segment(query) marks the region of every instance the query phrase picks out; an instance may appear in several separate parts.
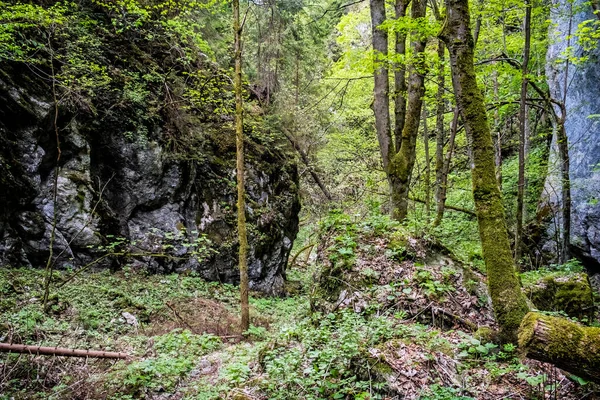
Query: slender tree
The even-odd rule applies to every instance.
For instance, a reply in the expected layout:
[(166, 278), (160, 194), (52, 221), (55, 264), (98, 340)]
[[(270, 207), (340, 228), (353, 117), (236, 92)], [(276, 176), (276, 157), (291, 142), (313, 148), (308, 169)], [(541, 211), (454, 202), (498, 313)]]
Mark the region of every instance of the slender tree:
[(248, 252), (248, 245), (246, 229), (245, 208), (245, 197), (244, 176), (245, 170), (243, 126), (242, 74), (242, 52), (241, 37), (243, 26), (240, 20), (240, 11), (239, 0), (233, 0), (233, 18), (235, 71), (234, 82), (236, 109), (235, 118), (236, 143), (237, 185), (237, 195), (239, 254), (240, 282), (241, 312), (241, 328), (243, 333), (249, 329), (249, 286), (247, 256)]
[(458, 129), (458, 122), (459, 112), (456, 107), (450, 129), (450, 135), (447, 148), (448, 146), (445, 161), (442, 154), (442, 163), (439, 186), (437, 196), (436, 213), (436, 217), (433, 225), (438, 227), (442, 220), (446, 206), (448, 182), (448, 177), (455, 144), (455, 140)]
[(471, 143), (473, 192), (484, 259), (486, 266), (489, 290), (495, 314), (503, 341), (516, 342), (519, 325), (528, 311), (528, 307), (516, 274), (506, 226), (505, 214), (501, 196), (495, 175), (494, 152), (483, 96), (478, 86), (473, 62), (474, 43), (470, 28), (470, 20), (468, 0), (446, 0), (446, 20), (440, 36), (445, 42), (449, 50), (453, 84), (458, 108), (463, 118), (465, 129)]
[[(570, 162), (568, 138), (565, 127), (567, 115), (566, 104), (568, 89), (568, 80), (570, 63), (568, 58), (565, 65), (562, 98), (558, 105), (560, 111), (560, 115), (557, 119), (557, 145), (559, 153), (561, 173), (561, 191), (562, 227), (561, 248), (559, 262), (564, 263), (570, 259), (570, 243), (571, 221), (571, 210), (572, 206), (571, 201)], [(571, 40), (573, 16), (573, 5), (569, 2), (569, 18), (567, 38), (567, 48), (571, 47)]]
[(523, 230), (524, 208), (525, 176), (525, 166), (526, 162), (525, 143), (527, 139), (526, 131), (527, 123), (527, 107), (528, 69), (530, 54), (531, 24), (531, 5), (529, 0), (525, 0), (524, 40), (524, 46), (522, 68), (522, 77), (519, 116), (519, 125), (520, 129), (519, 140), (519, 159), (518, 182), (516, 218), (515, 241), (515, 260), (518, 266), (522, 255), (522, 240)]
[(372, 29), (372, 43), (375, 54), (374, 85), (374, 98), (373, 107), (375, 118), (376, 131), (382, 159), (384, 170), (388, 171), (390, 159), (394, 149), (394, 145), (392, 141), (390, 127), (389, 80), (388, 75), (389, 73), (386, 61), (388, 54), (388, 36), (387, 31), (379, 28), (386, 21), (385, 0), (370, 0), (370, 6)]
[[(384, 169), (386, 172), (391, 191), (392, 209), (392, 217), (400, 221), (406, 218), (408, 206), (408, 190), (416, 156), (416, 144), (424, 90), (424, 72), (425, 68), (424, 53), (427, 38), (417, 29), (411, 30), (411, 46), (412, 60), (408, 68), (408, 72), (406, 108), (401, 136), (392, 140), (390, 127), (388, 67), (386, 63), (388, 52), (388, 35), (386, 30), (380, 28), (381, 24), (386, 21), (385, 0), (371, 0), (370, 4), (372, 28), (372, 41), (375, 54), (374, 89), (374, 101), (373, 105), (376, 129)], [(425, 17), (426, 5), (426, 0), (413, 0), (411, 10), (411, 19), (416, 20)], [(402, 122), (397, 120), (397, 126)], [(402, 79), (397, 75), (397, 79)], [(397, 101), (401, 101), (397, 96)]]
[(424, 105), (422, 112), (423, 128), (423, 140), (425, 155), (425, 204), (426, 220), (428, 225), (430, 221), (430, 208), (431, 186), (431, 165), (429, 151), (429, 135), (427, 123), (427, 110)]
[[(435, 163), (436, 177), (435, 188), (436, 214), (440, 215), (439, 208), (441, 204), (444, 160), (443, 156), (445, 139), (444, 120), (444, 114), (446, 109), (444, 96), (445, 84), (444, 58), (445, 56), (445, 46), (442, 40), (439, 40), (437, 52), (438, 54), (437, 88), (436, 101), (436, 154)], [(441, 215), (439, 221), (437, 216), (433, 224), (438, 226), (441, 221)], [(441, 213), (443, 216), (443, 209)]]
[[(405, 60), (406, 52), (406, 44), (407, 32), (403, 29), (396, 32), (395, 49), (396, 57), (402, 60), (395, 66), (394, 77), (395, 84), (394, 105), (395, 122), (394, 129), (395, 148), (399, 149), (401, 145), (402, 131), (404, 127), (406, 112), (406, 93), (407, 89), (406, 82), (406, 64)], [(406, 16), (406, 12), (409, 4), (409, 0), (396, 0), (395, 7), (396, 19), (400, 20)]]

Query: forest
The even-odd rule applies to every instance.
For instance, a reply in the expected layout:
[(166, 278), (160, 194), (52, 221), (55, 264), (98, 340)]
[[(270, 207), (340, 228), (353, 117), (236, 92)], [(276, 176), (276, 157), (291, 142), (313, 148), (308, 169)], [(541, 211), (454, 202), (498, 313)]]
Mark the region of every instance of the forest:
[(600, 389), (600, 2), (593, 0), (0, 0), (0, 399), (152, 399), (157, 400), (382, 399), (597, 399)]

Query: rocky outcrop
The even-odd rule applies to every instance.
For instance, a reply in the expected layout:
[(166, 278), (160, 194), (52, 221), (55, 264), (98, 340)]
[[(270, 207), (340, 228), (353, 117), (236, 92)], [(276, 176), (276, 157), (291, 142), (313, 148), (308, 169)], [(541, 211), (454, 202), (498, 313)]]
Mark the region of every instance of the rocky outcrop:
[[(578, 44), (576, 36), (568, 43), (567, 38), (572, 34), (576, 34), (578, 26), (585, 20), (597, 21), (596, 17), (589, 6), (580, 1), (576, 1), (572, 4), (566, 1), (562, 1), (552, 13), (553, 22), (550, 29), (550, 44), (547, 55), (547, 76), (552, 96), (556, 99), (566, 98), (567, 117), (565, 126), (568, 137), (570, 157), (570, 174), (572, 193), (572, 223), (571, 232), (572, 253), (589, 266), (600, 266), (600, 84), (600, 48), (585, 50)], [(549, 176), (546, 186), (546, 193), (553, 207), (557, 219), (560, 214), (560, 183), (558, 158), (555, 151), (551, 158)], [(565, 98), (565, 82), (566, 64), (563, 59), (570, 43), (574, 57), (586, 57), (581, 62), (569, 62), (566, 94)], [(554, 221), (550, 226), (549, 238), (555, 237), (555, 227), (560, 225), (560, 221)], [(545, 247), (552, 251), (552, 241)]]
[[(4, 65), (0, 71), (0, 265), (43, 267), (47, 261), (54, 223), (56, 228), (53, 250), (57, 267), (79, 267), (92, 263), (96, 266), (118, 268), (126, 264), (146, 268), (152, 272), (195, 271), (207, 279), (228, 282), (238, 282), (235, 194), (235, 138), (228, 117), (220, 117), (221, 121), (203, 122), (177, 109), (178, 122), (184, 117), (193, 122), (173, 130), (173, 117), (167, 115), (153, 123), (149, 134), (138, 137), (126, 135), (117, 118), (107, 122), (61, 108), (56, 112), (49, 87), (24, 67), (17, 65)], [(247, 143), (247, 213), (249, 225), (249, 270), (252, 289), (275, 294), (282, 292), (287, 258), (297, 231), (299, 204), (297, 189), (298, 178), (295, 166), (277, 145), (267, 146), (258, 140), (249, 139)], [(168, 138), (184, 134), (203, 138), (194, 146), (176, 154), (170, 150)], [(60, 160), (57, 167), (56, 133), (60, 138)], [(119, 256), (105, 256), (113, 253), (124, 254)], [(57, 117), (57, 132), (53, 127)]]

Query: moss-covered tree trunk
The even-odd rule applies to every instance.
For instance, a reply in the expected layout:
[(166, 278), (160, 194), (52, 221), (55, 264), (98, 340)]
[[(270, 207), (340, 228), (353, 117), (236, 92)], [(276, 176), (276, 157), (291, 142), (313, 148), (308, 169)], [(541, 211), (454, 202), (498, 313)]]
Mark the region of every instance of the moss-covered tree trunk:
[(600, 328), (583, 326), (567, 319), (549, 316), (537, 313), (528, 313), (523, 321), (518, 333), (519, 346), (528, 357), (541, 361), (551, 363), (562, 369), (589, 380), (600, 382)]
[(243, 120), (242, 85), (241, 35), (242, 31), (242, 26), (240, 22), (240, 13), (239, 0), (233, 0), (234, 28), (234, 43), (235, 71), (234, 82), (236, 105), (235, 130), (236, 131), (237, 195), (239, 251), (240, 286), (241, 308), (241, 328), (243, 333), (249, 329), (249, 284), (247, 259), (248, 247), (246, 228), (245, 209), (245, 189), (244, 185), (245, 181), (244, 176), (245, 170), (244, 165)]
[(470, 29), (470, 20), (468, 0), (446, 0), (447, 17), (441, 35), (449, 51), (452, 73), (452, 80), (458, 107), (463, 119), (466, 132), (470, 139), (472, 159), (472, 186), (484, 259), (486, 266), (489, 290), (497, 322), (500, 328), (502, 340), (516, 342), (518, 326), (528, 311), (528, 307), (516, 274), (506, 226), (505, 214), (495, 174), (494, 151), (483, 96), (478, 86), (474, 69), (473, 56), (474, 44)]

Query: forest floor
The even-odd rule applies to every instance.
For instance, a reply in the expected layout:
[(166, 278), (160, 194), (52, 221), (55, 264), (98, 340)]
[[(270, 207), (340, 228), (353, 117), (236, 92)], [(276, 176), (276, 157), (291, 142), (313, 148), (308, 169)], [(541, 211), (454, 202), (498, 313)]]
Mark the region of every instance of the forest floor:
[[(61, 287), (55, 283), (50, 296), (50, 312), (44, 313), (41, 302), (43, 270), (0, 268), (0, 342), (6, 342), (125, 352), (131, 356), (126, 360), (115, 360), (0, 354), (0, 399), (259, 399), (595, 399), (597, 387), (576, 377), (566, 375), (551, 366), (520, 357), (515, 346), (493, 343), (493, 318), (485, 290), (485, 278), (479, 271), (469, 268), (431, 241), (413, 238), (400, 228), (376, 222), (356, 223), (345, 217), (334, 217), (321, 225), (312, 257), (298, 257), (288, 271), (290, 294), (284, 298), (269, 298), (253, 293), (251, 304), (251, 328), (242, 339), (237, 328), (239, 309), (237, 288), (231, 285), (207, 282), (192, 274), (150, 275), (127, 268), (114, 274), (108, 271), (83, 273)], [(55, 272), (55, 282), (61, 282), (70, 272)]]

